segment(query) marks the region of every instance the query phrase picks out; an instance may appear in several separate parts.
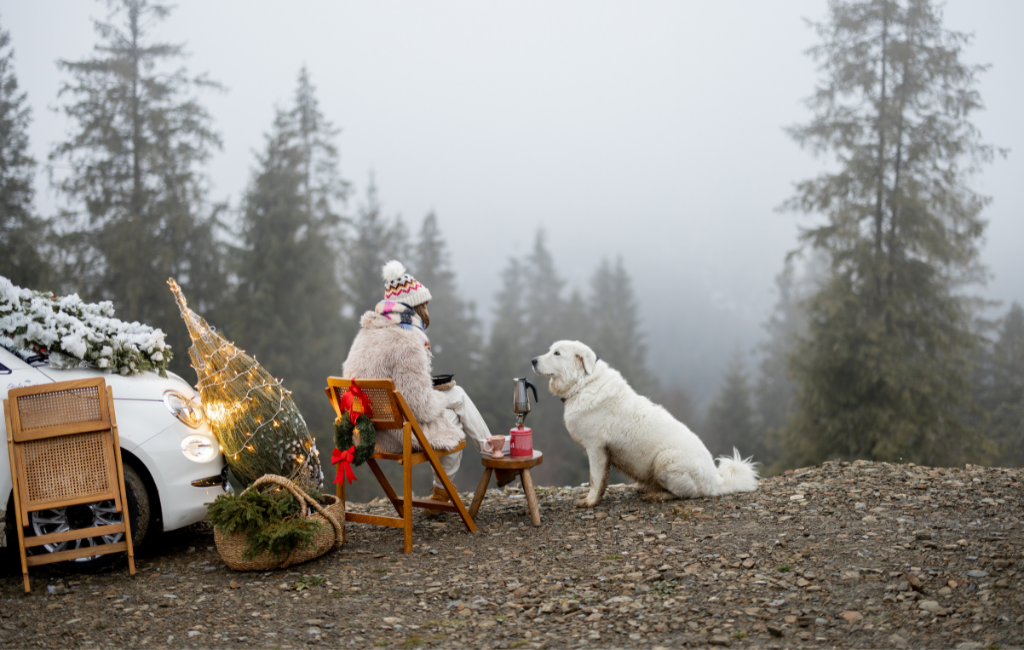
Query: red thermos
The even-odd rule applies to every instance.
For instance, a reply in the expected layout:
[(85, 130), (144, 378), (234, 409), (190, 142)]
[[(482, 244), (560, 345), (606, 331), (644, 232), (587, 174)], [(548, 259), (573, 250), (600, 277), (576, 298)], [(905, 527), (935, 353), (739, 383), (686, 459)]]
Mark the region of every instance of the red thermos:
[(532, 429), (523, 427), (518, 427), (510, 430), (511, 435), (510, 452), (510, 457), (532, 457), (533, 453), (532, 440)]

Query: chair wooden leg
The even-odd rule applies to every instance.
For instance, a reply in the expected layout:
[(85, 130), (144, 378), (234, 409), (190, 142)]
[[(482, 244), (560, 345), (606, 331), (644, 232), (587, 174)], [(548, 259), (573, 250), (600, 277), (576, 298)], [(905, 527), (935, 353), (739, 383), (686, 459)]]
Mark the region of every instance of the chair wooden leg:
[(9, 461), (12, 479), (12, 490), (14, 497), (14, 512), (24, 585), (25, 593), (30, 593), (30, 584), (28, 574), (28, 568), (21, 509), (20, 492), (16, 468), (16, 457), (13, 444), (12, 424), (8, 399), (4, 399), (3, 404), (9, 456)]
[(123, 520), (126, 549), (130, 575), (135, 575), (136, 571), (134, 556), (134, 551), (126, 490), (119, 439), (119, 435), (112, 392), (112, 388), (108, 386), (107, 391), (108, 405), (113, 444), (115, 451), (115, 458), (118, 481), (123, 513)]
[(413, 505), (412, 500), (413, 496), (412, 492), (411, 429), (410, 425), (406, 422), (403, 434), (403, 497), (404, 541), (404, 553), (412, 552), (413, 543), (412, 538), (413, 531), (412, 512)]
[(469, 510), (470, 517), (475, 518), (486, 492), (492, 473), (492, 468), (486, 467), (483, 474), (475, 494), (473, 501)]
[(347, 509), (345, 497), (345, 481), (342, 475), (340, 463), (339, 462), (338, 471), (336, 477), (337, 482), (336, 485), (336, 496), (339, 500), (342, 508), (342, 515), (340, 523), (342, 528), (342, 543), (347, 542), (346, 523), (345, 514), (347, 513)]
[[(20, 558), (23, 576), (24, 588), (25, 594), (30, 593), (30, 582), (28, 572), (27, 556), (26, 551), (24, 537), (24, 531), (19, 521), (17, 527)], [(17, 504), (17, 495), (15, 498)], [(18, 507), (16, 504), (16, 511)]]
[(341, 464), (339, 463), (336, 470), (335, 486), (336, 490), (336, 497), (343, 501), (344, 499), (344, 480), (342, 474), (341, 468)]
[(428, 454), (431, 466), (435, 469), (445, 488), (451, 498), (452, 502), (456, 507), (469, 532), (476, 532), (476, 527), (462, 500), (447, 474), (441, 466), (439, 461), (432, 452)]
[(541, 525), (539, 506), (535, 492), (533, 482), (528, 468), (520, 470), (520, 475), (522, 482), (525, 495), (533, 525), (537, 527)]
[[(476, 532), (476, 527), (455, 487), (440, 464), (439, 460), (422, 430), (411, 414), (411, 410), (401, 394), (396, 391), (395, 395), (400, 407), (408, 420), (405, 425), (412, 428), (423, 451), (427, 456), (430, 465), (441, 480), (444, 488), (448, 493), (458, 512), (469, 532)], [(404, 464), (409, 465), (409, 460), (405, 459)]]

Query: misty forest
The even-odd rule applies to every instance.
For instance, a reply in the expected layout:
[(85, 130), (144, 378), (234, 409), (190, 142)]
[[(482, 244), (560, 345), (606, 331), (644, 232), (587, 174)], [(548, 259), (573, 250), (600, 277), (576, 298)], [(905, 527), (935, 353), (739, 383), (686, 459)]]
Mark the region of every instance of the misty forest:
[[(989, 197), (973, 189), (980, 171), (1009, 152), (983, 138), (973, 119), (984, 108), (977, 84), (988, 68), (969, 62), (970, 36), (945, 27), (941, 7), (929, 0), (823, 0), (810, 52), (819, 74), (805, 80), (806, 121), (780, 125), (805, 154), (822, 162), (820, 174), (792, 179), (790, 197), (778, 210), (803, 224), (788, 256), (778, 260), (775, 307), (764, 315), (757, 346), (737, 346), (731, 362), (694, 380), (659, 371), (652, 360), (686, 344), (686, 322), (671, 323), (678, 340), (652, 337), (640, 297), (622, 254), (597, 250), (580, 284), (543, 227), (529, 229), (531, 245), (505, 261), (483, 311), (456, 270), (444, 212), (426, 207), (412, 219), (390, 212), (371, 169), (347, 178), (342, 172), (344, 111), (320, 102), (317, 88), (328, 82), (302, 67), (252, 154), (245, 193), (225, 201), (211, 194), (207, 164), (223, 147), (217, 124), (203, 101), (215, 93), (230, 93), (231, 80), (190, 68), (184, 43), (155, 36), (173, 8), (145, 0), (121, 0), (95, 6), (105, 17), (92, 24), (96, 47), (89, 58), (56, 61), (64, 84), (56, 97), (29, 97), (19, 84), (17, 49), (21, 36), (0, 20), (0, 274), (20, 287), (113, 302), (119, 318), (162, 328), (175, 354), (170, 368), (190, 382), (189, 339), (166, 281), (174, 276), (198, 313), (284, 381), (318, 442), (325, 476), (335, 476), (330, 463), (334, 413), (324, 395), (325, 377), (338, 375), (363, 314), (383, 298), (382, 265), (396, 258), (431, 292), (429, 333), (435, 373), (451, 373), (473, 398), (494, 434), (513, 427), (512, 378), (533, 375), (529, 362), (560, 338), (584, 341), (640, 391), (688, 425), (716, 455), (737, 450), (761, 463), (765, 476), (831, 459), (867, 459), (945, 466), (973, 463), (1018, 466), (1024, 463), (1024, 311), (1017, 302), (985, 299), (979, 289), (989, 274), (982, 254)], [(528, 422), (547, 461), (534, 472), (539, 485), (577, 485), (588, 480), (587, 457), (564, 430), (560, 401), (544, 390)], [(44, 160), (32, 157), (28, 131), (37, 105), (55, 107), (70, 126)], [(457, 478), (460, 489), (475, 487), (481, 472), (468, 459)], [(380, 495), (373, 480), (361, 480), (348, 489), (356, 501)], [(58, 200), (57, 209), (40, 208), (37, 177)], [(417, 489), (429, 489), (429, 475), (417, 475)], [(660, 235), (640, 229), (629, 236), (656, 238)]]

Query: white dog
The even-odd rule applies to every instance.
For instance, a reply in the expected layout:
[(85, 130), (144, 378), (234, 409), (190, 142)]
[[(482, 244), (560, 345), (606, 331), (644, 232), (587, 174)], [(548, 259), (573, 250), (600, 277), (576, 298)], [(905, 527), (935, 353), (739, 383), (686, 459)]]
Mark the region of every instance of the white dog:
[(741, 458), (735, 449), (733, 458), (721, 457), (716, 466), (711, 454), (699, 437), (660, 406), (637, 394), (619, 373), (600, 360), (588, 346), (576, 341), (560, 341), (553, 344), (547, 354), (532, 360), (535, 372), (550, 379), (549, 389), (565, 403), (564, 421), (572, 439), (587, 451), (590, 467), (590, 489), (587, 497), (576, 502), (578, 507), (593, 507), (599, 502), (606, 487), (610, 464), (637, 481), (645, 499), (689, 498), (755, 491), (758, 485), (758, 473), (754, 464)]

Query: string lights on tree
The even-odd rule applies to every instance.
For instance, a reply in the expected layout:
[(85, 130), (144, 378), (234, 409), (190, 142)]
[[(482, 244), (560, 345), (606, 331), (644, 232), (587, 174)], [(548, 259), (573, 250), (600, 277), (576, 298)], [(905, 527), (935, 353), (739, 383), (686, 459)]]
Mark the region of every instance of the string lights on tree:
[(198, 388), (204, 408), (232, 473), (247, 486), (265, 474), (283, 475), (305, 488), (322, 488), (323, 476), (315, 443), (301, 414), (279, 379), (274, 378), (250, 356), (223, 337), (187, 306), (186, 300), (174, 279), (169, 279), (168, 283), (174, 295), (193, 342), (189, 350), (192, 366), (198, 377)]

